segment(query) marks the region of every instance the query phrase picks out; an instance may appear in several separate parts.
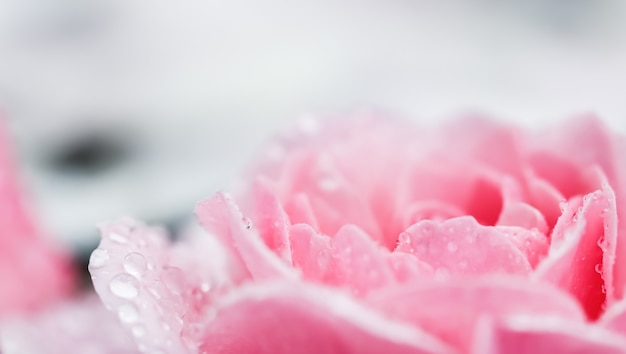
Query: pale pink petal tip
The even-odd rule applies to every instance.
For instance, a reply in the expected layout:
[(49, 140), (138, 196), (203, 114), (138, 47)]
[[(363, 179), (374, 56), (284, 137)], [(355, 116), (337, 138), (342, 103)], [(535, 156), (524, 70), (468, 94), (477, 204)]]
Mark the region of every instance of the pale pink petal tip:
[(579, 304), (568, 294), (548, 285), (539, 283), (529, 283), (526, 279), (494, 276), (485, 276), (481, 277), (459, 278), (454, 281), (442, 282), (435, 280), (419, 282), (382, 290), (369, 296), (368, 303), (392, 319), (409, 323), (425, 330), (459, 349), (463, 352), (471, 346), (473, 332), (481, 316), (489, 316), (495, 319), (500, 319), (515, 315), (551, 315), (577, 322), (584, 322), (585, 316)]
[(41, 312), (5, 321), (0, 328), (0, 352), (4, 354), (65, 354), (70, 353), (93, 354), (139, 354), (140, 352), (130, 336), (119, 323), (118, 319), (111, 312), (106, 310), (98, 298), (94, 294), (83, 298), (78, 298), (52, 306)]
[(499, 354), (503, 353), (512, 354), (578, 354), (583, 353), (596, 354), (626, 354), (626, 338), (597, 326), (589, 325), (582, 322), (577, 323), (556, 317), (540, 316), (514, 316), (502, 321), (490, 321), (485, 317), (477, 327), (472, 354)]
[[(251, 220), (242, 214), (238, 207), (227, 193), (218, 193), (212, 197), (199, 203), (196, 209), (196, 215), (199, 222), (209, 233), (216, 236), (232, 257), (233, 265), (244, 272), (248, 272), (253, 279), (282, 278), (297, 278), (297, 273), (288, 265), (289, 259), (275, 253), (263, 242), (258, 230)], [(288, 247), (286, 235), (277, 236), (276, 242), (282, 243), (282, 247)], [(281, 227), (278, 232), (286, 232)], [(281, 251), (281, 255), (285, 253)]]
[(327, 353), (332, 354), (376, 354), (380, 353), (395, 354), (440, 354), (455, 353), (452, 349), (435, 338), (411, 326), (392, 321), (355, 302), (352, 298), (324, 288), (286, 283), (267, 283), (245, 287), (219, 302), (215, 319), (208, 323), (201, 353), (229, 353), (284, 354), (298, 353), (303, 354)]
[(229, 272), (228, 268), (214, 257), (220, 253), (217, 244), (210, 245), (205, 242), (208, 238), (196, 240), (197, 244), (189, 241), (178, 244), (174, 247), (170, 246), (166, 236), (161, 230), (148, 228), (131, 220), (126, 220), (101, 226), (102, 239), (98, 248), (92, 253), (89, 266), (95, 289), (106, 307), (117, 314), (122, 324), (132, 335), (139, 348), (145, 351), (175, 353), (193, 353), (192, 347), (197, 344), (197, 326), (210, 316), (210, 304), (216, 292), (223, 291), (234, 276), (222, 272)]

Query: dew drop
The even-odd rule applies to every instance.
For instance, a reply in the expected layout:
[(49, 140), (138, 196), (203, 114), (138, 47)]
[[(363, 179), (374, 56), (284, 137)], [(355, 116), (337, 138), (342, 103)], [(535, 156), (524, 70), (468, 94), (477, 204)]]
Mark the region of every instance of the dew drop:
[(130, 274), (137, 277), (141, 277), (145, 272), (147, 268), (147, 263), (145, 257), (141, 254), (136, 252), (132, 252), (127, 255), (124, 259), (123, 266), (126, 271)]
[(89, 266), (91, 268), (99, 268), (105, 265), (105, 264), (109, 259), (109, 255), (107, 250), (103, 249), (95, 249), (92, 253), (90, 257)]
[(447, 247), (448, 251), (452, 253), (457, 251), (458, 249), (458, 245), (455, 243), (451, 241), (449, 243), (448, 241)]
[(126, 273), (122, 273), (115, 276), (111, 281), (109, 286), (112, 293), (117, 296), (121, 298), (127, 299), (131, 299), (137, 296), (139, 292), (139, 287), (137, 279), (131, 275)]
[(131, 331), (134, 337), (138, 338), (143, 337), (146, 333), (146, 329), (141, 325), (137, 325), (132, 328)]
[(200, 288), (202, 292), (206, 292), (205, 293), (210, 291), (211, 287), (209, 283), (205, 282), (202, 283)]
[(124, 304), (118, 308), (118, 316), (121, 322), (124, 323), (128, 324), (136, 322), (139, 318), (139, 314), (136, 308), (133, 304)]
[(109, 234), (109, 238), (113, 241), (117, 243), (124, 244), (128, 243), (128, 239), (124, 236), (118, 233), (112, 232)]
[(595, 267), (595, 271), (600, 274), (604, 273), (602, 271), (602, 265), (600, 264), (596, 264)]

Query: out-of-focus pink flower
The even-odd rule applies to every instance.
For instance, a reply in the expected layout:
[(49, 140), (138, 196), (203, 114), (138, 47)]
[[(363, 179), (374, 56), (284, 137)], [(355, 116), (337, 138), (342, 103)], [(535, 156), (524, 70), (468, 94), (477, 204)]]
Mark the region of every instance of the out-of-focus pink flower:
[(539, 134), (477, 118), (466, 118), (441, 127), (421, 129), (403, 121), (369, 115), (337, 120), (306, 119), (271, 143), (254, 164), (236, 198), (221, 192), (197, 205), (197, 217), (207, 233), (197, 233), (172, 245), (161, 231), (128, 220), (102, 225), (102, 243), (91, 256), (90, 268), (96, 290), (105, 304), (120, 316), (143, 352), (182, 353), (626, 353), (626, 214), (626, 165), (623, 159), (624, 142), (591, 116), (574, 119)]
[(117, 318), (107, 310), (95, 295), (79, 295), (75, 285), (76, 273), (69, 254), (42, 237), (23, 205), (3, 126), (0, 124), (0, 346), (0, 352), (4, 354), (59, 354), (74, 353), (97, 354), (132, 354), (139, 353), (130, 336), (119, 323), (127, 317)]
[(0, 123), (0, 318), (17, 313), (36, 310), (63, 297), (72, 289), (74, 281), (72, 265), (68, 254), (55, 247), (42, 237), (23, 205), (4, 127)]

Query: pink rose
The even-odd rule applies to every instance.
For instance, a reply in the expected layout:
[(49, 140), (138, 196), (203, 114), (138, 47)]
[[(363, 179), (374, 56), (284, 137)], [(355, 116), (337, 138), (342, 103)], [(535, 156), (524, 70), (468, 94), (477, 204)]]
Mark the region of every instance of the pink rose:
[(142, 352), (200, 353), (626, 353), (626, 241), (626, 204), (624, 140), (611, 134), (597, 119), (585, 116), (539, 134), (477, 118), (466, 118), (438, 128), (419, 128), (407, 122), (363, 114), (346, 119), (304, 120), (270, 144), (247, 174), (235, 198), (221, 192), (198, 204), (196, 214), (207, 233), (193, 232), (175, 244), (170, 243), (162, 231), (128, 220), (102, 225), (102, 242), (89, 263), (95, 289), (107, 307), (117, 313)]
[(17, 313), (36, 310), (65, 296), (71, 289), (73, 285), (73, 272), (69, 256), (53, 246), (42, 237), (23, 206), (14, 167), (9, 148), (3, 124), (0, 128), (0, 319)]

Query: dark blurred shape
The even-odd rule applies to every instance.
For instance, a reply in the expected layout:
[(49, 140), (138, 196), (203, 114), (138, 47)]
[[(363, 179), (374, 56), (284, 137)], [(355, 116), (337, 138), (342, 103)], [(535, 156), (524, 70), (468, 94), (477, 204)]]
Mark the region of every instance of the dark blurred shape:
[(122, 163), (128, 159), (132, 152), (132, 148), (128, 142), (117, 134), (106, 133), (102, 131), (96, 132), (94, 131), (80, 136), (53, 150), (47, 158), (47, 164), (56, 172), (61, 173), (92, 176), (106, 171)]

